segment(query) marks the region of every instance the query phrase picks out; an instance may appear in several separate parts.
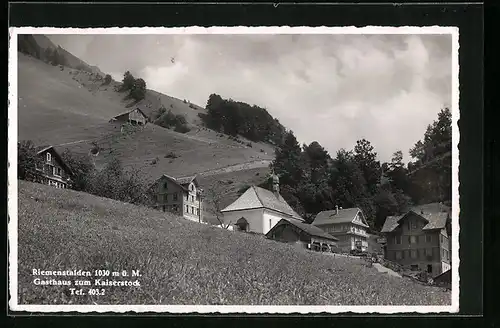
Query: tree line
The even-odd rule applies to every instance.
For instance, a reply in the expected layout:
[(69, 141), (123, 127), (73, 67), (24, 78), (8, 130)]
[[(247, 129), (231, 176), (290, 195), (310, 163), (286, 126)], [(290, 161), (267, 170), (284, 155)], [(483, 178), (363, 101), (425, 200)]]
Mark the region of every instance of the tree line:
[(210, 94), (206, 107), (207, 113), (199, 115), (207, 127), (216, 131), (233, 136), (240, 135), (254, 142), (266, 142), (277, 145), (282, 143), (286, 130), (281, 123), (270, 115), (266, 109), (258, 106), (232, 100), (233, 99), (223, 99), (220, 95), (214, 94)]
[[(438, 119), (428, 126), (423, 139), (419, 141), (409, 150), (413, 160), (406, 166), (403, 161), (403, 153), (399, 150), (394, 153), (390, 162), (382, 163), (377, 159), (377, 154), (370, 142), (365, 139), (358, 140), (353, 150), (340, 149), (334, 158), (316, 141), (309, 144), (300, 146), (293, 132), (287, 130), (283, 142), (277, 147), (272, 167), (280, 177), (280, 191), (287, 202), (309, 222), (321, 211), (334, 209), (336, 205), (345, 208), (358, 207), (362, 209), (370, 226), (375, 230), (379, 230), (387, 216), (401, 214), (412, 205), (434, 202), (449, 202), (451, 198), (451, 155), (451, 118), (451, 113), (447, 107), (438, 113)], [(266, 180), (261, 186), (269, 188), (270, 181)]]
[(64, 66), (68, 66), (68, 62), (63, 50), (59, 45), (57, 48), (49, 47), (45, 49), (41, 48), (36, 41), (33, 35), (27, 34), (18, 35), (18, 51), (44, 61), (52, 65), (56, 66), (60, 65)]

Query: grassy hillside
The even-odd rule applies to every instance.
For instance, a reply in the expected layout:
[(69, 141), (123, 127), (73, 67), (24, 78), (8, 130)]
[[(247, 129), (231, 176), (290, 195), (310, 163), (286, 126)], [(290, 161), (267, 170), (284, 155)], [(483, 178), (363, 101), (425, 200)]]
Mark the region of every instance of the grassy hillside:
[[(450, 293), (439, 288), (420, 285), (406, 279), (392, 277), (381, 273), (357, 259), (341, 258), (310, 252), (303, 249), (269, 240), (257, 235), (238, 233), (192, 222), (160, 212), (82, 193), (19, 181), (18, 242), (19, 304), (214, 304), (231, 305), (244, 304), (263, 305), (267, 304), (280, 305), (445, 305), (451, 302)], [(126, 270), (141, 270), (140, 287), (105, 287), (105, 296), (71, 296), (65, 286), (38, 286), (34, 284), (32, 272), (35, 268), (42, 270), (93, 269)], [(120, 281), (127, 278), (113, 278)]]
[[(93, 140), (105, 149), (97, 159), (97, 163), (105, 163), (110, 154), (116, 155), (126, 164), (144, 170), (146, 177), (155, 177), (165, 173), (173, 175), (187, 175), (245, 162), (273, 158), (273, 148), (265, 144), (252, 143), (252, 148), (247, 145), (248, 141), (238, 143), (224, 135), (199, 127), (193, 128), (188, 134), (181, 134), (153, 125), (148, 125), (142, 132), (124, 137), (120, 134), (119, 127), (108, 123), (110, 118), (127, 110), (124, 94), (114, 91), (116, 82), (106, 86), (93, 74), (67, 68), (61, 69), (26, 55), (19, 54), (18, 85), (19, 104), (18, 111), (19, 139), (30, 139), (39, 144), (61, 145), (77, 151), (87, 153), (92, 146)], [(194, 109), (177, 99), (157, 93), (149, 93), (141, 105), (154, 104), (154, 99), (169, 99), (173, 112), (183, 113), (187, 109), (193, 113), (200, 109)], [(164, 156), (173, 151), (179, 158), (173, 159)], [(156, 158), (156, 164), (151, 164)], [(149, 112), (153, 109), (151, 105)]]
[[(247, 147), (224, 137), (216, 137), (212, 140), (194, 135), (185, 135), (153, 125), (149, 124), (142, 128), (135, 129), (129, 133), (120, 133), (119, 126), (106, 136), (101, 138), (96, 141), (101, 150), (99, 154), (95, 159), (98, 166), (107, 163), (110, 157), (114, 156), (122, 160), (124, 166), (139, 169), (146, 180), (156, 179), (163, 174), (168, 174), (174, 176), (183, 176), (195, 174), (251, 161), (268, 160), (272, 158), (271, 154), (262, 153), (256, 148)], [(88, 153), (93, 146), (89, 141), (83, 143), (71, 144), (57, 147), (61, 149), (67, 148), (76, 153)]]
[(110, 118), (126, 110), (121, 104), (111, 101), (100, 94), (92, 94), (79, 83), (72, 78), (72, 70), (67, 68), (62, 70), (58, 67), (47, 64), (32, 57), (19, 53), (18, 60), (18, 119), (19, 139), (30, 139), (40, 143), (58, 144), (87, 138), (98, 137), (101, 131), (108, 128), (106, 124)]

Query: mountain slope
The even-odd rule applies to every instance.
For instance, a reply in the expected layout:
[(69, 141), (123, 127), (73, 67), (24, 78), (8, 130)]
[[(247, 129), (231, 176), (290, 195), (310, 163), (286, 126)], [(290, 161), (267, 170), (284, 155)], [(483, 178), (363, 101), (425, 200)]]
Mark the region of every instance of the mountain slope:
[[(451, 294), (438, 288), (420, 285), (408, 279), (391, 277), (365, 265), (361, 260), (316, 253), (300, 248), (266, 239), (259, 235), (237, 233), (190, 221), (165, 213), (83, 193), (19, 181), (18, 240), (18, 275), (19, 304), (187, 304), (236, 305), (240, 304), (269, 305), (443, 305), (451, 303)], [(71, 296), (66, 286), (38, 286), (34, 284), (32, 272), (35, 267), (44, 270), (80, 269), (85, 270), (106, 269), (112, 271), (139, 270), (141, 287), (106, 287), (104, 296)], [(132, 277), (126, 278), (120, 277), (115, 280), (137, 280)]]
[[(119, 126), (108, 123), (109, 119), (127, 110), (127, 101), (123, 100), (124, 95), (113, 90), (119, 83), (104, 85), (94, 74), (69, 68), (61, 68), (47, 64), (32, 57), (19, 53), (18, 82), (18, 111), (19, 139), (31, 139), (37, 144), (63, 145), (59, 149), (68, 148), (80, 153), (88, 153), (94, 142), (104, 149), (95, 160), (98, 165), (105, 164), (110, 155), (118, 156), (125, 164), (141, 170), (147, 179), (152, 179), (164, 173), (175, 175), (188, 175), (251, 161), (271, 160), (273, 156), (273, 149), (270, 145), (258, 143), (239, 143), (222, 134), (194, 125), (192, 130), (185, 135), (151, 124), (133, 134), (122, 135)], [(150, 114), (154, 109), (155, 101), (168, 100), (173, 112), (180, 113), (193, 112), (192, 117), (197, 117), (196, 112), (200, 109), (193, 109), (178, 99), (154, 92), (148, 92), (145, 100), (138, 104), (148, 108)], [(178, 158), (164, 158), (172, 151)], [(150, 164), (155, 159), (156, 164)]]

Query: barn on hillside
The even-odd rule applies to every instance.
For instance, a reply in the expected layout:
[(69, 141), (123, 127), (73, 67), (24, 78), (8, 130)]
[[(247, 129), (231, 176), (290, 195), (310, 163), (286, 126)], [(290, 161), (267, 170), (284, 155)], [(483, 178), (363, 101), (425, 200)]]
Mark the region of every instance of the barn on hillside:
[(144, 125), (147, 123), (148, 119), (147, 115), (140, 109), (136, 108), (132, 110), (118, 115), (114, 117), (109, 121), (112, 122), (120, 122), (125, 123), (127, 122), (133, 125)]

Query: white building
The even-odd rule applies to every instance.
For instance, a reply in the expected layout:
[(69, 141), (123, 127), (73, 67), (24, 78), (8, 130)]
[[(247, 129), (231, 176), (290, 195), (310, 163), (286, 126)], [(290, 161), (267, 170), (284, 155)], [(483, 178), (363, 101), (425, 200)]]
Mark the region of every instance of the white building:
[(265, 234), (282, 219), (302, 222), (304, 221), (290, 206), (279, 193), (279, 180), (277, 176), (273, 174), (273, 192), (256, 186), (252, 186), (235, 201), (231, 204), (222, 210), (224, 223), (232, 225), (235, 231), (244, 231)]

